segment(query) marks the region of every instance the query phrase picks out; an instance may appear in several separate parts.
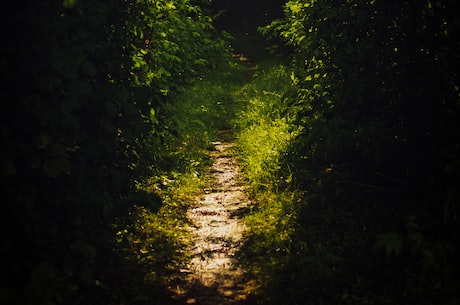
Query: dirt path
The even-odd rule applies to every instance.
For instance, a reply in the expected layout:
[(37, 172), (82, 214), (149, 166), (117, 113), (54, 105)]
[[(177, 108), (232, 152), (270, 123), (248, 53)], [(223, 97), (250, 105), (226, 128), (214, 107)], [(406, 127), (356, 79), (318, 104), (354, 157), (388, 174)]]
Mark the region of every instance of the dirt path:
[(196, 198), (196, 204), (190, 207), (187, 213), (191, 223), (189, 228), (192, 238), (192, 245), (189, 250), (192, 257), (187, 267), (181, 271), (184, 282), (173, 287), (178, 303), (187, 304), (213, 305), (242, 304), (246, 298), (242, 288), (243, 278), (243, 270), (238, 266), (234, 256), (241, 244), (246, 228), (240, 216), (248, 209), (249, 201), (243, 185), (239, 181), (239, 168), (232, 156), (232, 149), (234, 145), (227, 132), (222, 132), (219, 141), (214, 142), (215, 148), (211, 155), (213, 163), (209, 171), (212, 181), (212, 185)]

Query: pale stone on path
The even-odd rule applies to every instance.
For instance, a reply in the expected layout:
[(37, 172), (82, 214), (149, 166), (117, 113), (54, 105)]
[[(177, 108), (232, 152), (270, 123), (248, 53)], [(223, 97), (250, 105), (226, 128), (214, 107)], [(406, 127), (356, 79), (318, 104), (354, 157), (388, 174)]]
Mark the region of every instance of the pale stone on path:
[(241, 245), (243, 236), (246, 228), (238, 212), (245, 209), (250, 202), (243, 186), (239, 181), (239, 166), (233, 161), (231, 151), (235, 143), (222, 141), (214, 141), (215, 149), (211, 155), (213, 163), (209, 171), (214, 182), (210, 189), (196, 198), (196, 206), (192, 207), (186, 212), (191, 223), (189, 230), (193, 239), (189, 251), (193, 257), (181, 274), (185, 277), (183, 287), (177, 287), (177, 291), (181, 292), (182, 297), (186, 295), (186, 304), (236, 304), (245, 299), (242, 287), (243, 270), (239, 267), (235, 259), (235, 255)]

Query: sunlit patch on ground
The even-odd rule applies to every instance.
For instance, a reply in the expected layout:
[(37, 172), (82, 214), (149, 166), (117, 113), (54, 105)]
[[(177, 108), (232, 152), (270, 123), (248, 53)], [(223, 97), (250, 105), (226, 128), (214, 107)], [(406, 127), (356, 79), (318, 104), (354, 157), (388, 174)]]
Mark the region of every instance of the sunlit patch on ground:
[(239, 167), (232, 157), (232, 150), (234, 143), (228, 140), (223, 133), (221, 141), (214, 142), (215, 148), (211, 155), (212, 163), (209, 173), (212, 179), (212, 184), (201, 194), (196, 197), (196, 204), (190, 207), (187, 213), (190, 223), (189, 229), (192, 240), (189, 250), (191, 258), (186, 267), (180, 270), (179, 280), (171, 289), (176, 296), (177, 300), (187, 304), (238, 304), (246, 299), (243, 289), (243, 271), (234, 258), (241, 245), (246, 228), (241, 218), (241, 211), (246, 211), (250, 201), (243, 186), (239, 181)]

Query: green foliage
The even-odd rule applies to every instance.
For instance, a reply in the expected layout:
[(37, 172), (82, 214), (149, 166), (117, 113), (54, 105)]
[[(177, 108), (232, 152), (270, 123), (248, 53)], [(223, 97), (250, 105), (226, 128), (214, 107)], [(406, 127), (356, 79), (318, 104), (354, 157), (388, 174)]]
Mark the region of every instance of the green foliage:
[(249, 297), (259, 300), (263, 300), (268, 296), (267, 291), (274, 287), (273, 282), (277, 278), (276, 274), (284, 273), (292, 247), (292, 238), (295, 231), (296, 211), (295, 201), (298, 196), (293, 192), (276, 192), (272, 190), (259, 191), (252, 192), (252, 201), (255, 203), (251, 210), (244, 218), (244, 220), (249, 229), (249, 233), (246, 239), (239, 255), (241, 262), (245, 265), (248, 279), (245, 289)]
[[(4, 104), (0, 116), (2, 141), (0, 179), (5, 209), (2, 215), (1, 251), (4, 256), (1, 276), (0, 301), (12, 304), (106, 304), (112, 302), (112, 291), (106, 287), (112, 249), (110, 244), (111, 224), (117, 216), (124, 215), (136, 203), (158, 210), (162, 200), (150, 193), (140, 195), (137, 185), (168, 167), (167, 158), (171, 153), (165, 141), (169, 134), (168, 126), (171, 121), (166, 105), (179, 94), (179, 89), (187, 86), (198, 77), (219, 67), (221, 61), (229, 61), (230, 55), (223, 38), (213, 30), (211, 18), (202, 12), (200, 7), (186, 0), (160, 1), (114, 1), (107, 3), (91, 0), (30, 3), (23, 6), (14, 4), (2, 20), (1, 29), (5, 43), (0, 50), (2, 81), (1, 93)], [(176, 244), (167, 242), (168, 234), (162, 232), (148, 237), (151, 242), (166, 246), (159, 252), (168, 253)]]
[(240, 85), (245, 76), (244, 67), (234, 57), (223, 58), (217, 71), (208, 73), (199, 78), (191, 85), (179, 91), (177, 96), (164, 108), (169, 118), (167, 126), (171, 132), (164, 137), (165, 146), (170, 153), (166, 157), (166, 162), (171, 168), (192, 173), (206, 165), (208, 160), (208, 150), (213, 147), (211, 142), (215, 140), (219, 130), (230, 129), (237, 105), (231, 95)]
[(207, 153), (218, 129), (236, 127), (239, 137), (238, 145), (244, 173), (255, 203), (246, 220), (253, 233), (248, 236), (242, 253), (250, 272), (249, 291), (270, 304), (458, 304), (458, 235), (460, 106), (459, 61), (459, 4), (454, 1), (418, 1), (292, 0), (285, 3), (285, 17), (261, 29), (268, 37), (284, 39), (292, 59), (291, 69), (271, 62), (273, 69), (258, 69), (251, 83), (229, 96), (245, 76), (241, 67), (231, 59), (228, 41), (214, 30), (211, 19), (199, 5), (209, 1), (125, 1), (65, 0), (11, 5), (1, 22), (3, 45), (0, 52), (2, 110), (1, 114), (0, 184), (4, 198), (0, 247), (3, 255), (0, 294), (2, 304), (114, 304), (165, 303), (164, 281), (173, 266), (182, 262), (184, 211), (190, 196), (201, 184), (201, 171), (208, 161)]
[[(196, 196), (209, 182), (203, 172), (209, 164), (210, 150), (220, 128), (228, 128), (233, 104), (231, 93), (244, 77), (244, 68), (231, 56), (223, 57), (218, 70), (204, 74), (200, 79), (180, 90), (176, 94), (163, 109), (167, 118), (165, 126), (170, 132), (163, 137), (165, 153), (157, 156), (157, 162), (162, 165), (161, 170), (137, 184), (137, 192), (129, 199), (135, 206), (113, 222), (112, 243), (114, 258), (109, 266), (110, 276), (105, 280), (106, 290), (115, 292), (111, 295), (112, 302), (162, 304), (172, 302), (168, 292), (177, 275), (177, 270), (184, 267), (189, 256), (184, 250), (189, 241), (187, 228), (188, 222), (186, 214), (188, 207), (193, 204)], [(161, 200), (160, 206), (151, 203), (153, 197)], [(231, 82), (223, 84), (224, 79)]]
[(265, 189), (274, 187), (279, 180), (289, 180), (289, 177), (279, 176), (280, 164), (279, 160), (286, 151), (291, 139), (297, 134), (298, 130), (292, 128), (293, 114), (295, 110), (287, 107), (292, 99), (291, 85), (286, 67), (280, 65), (256, 73), (252, 81), (240, 89), (236, 94), (237, 100), (242, 104), (241, 109), (234, 121), (236, 127), (239, 131), (238, 138), (238, 146), (241, 150), (241, 160), (244, 173), (251, 187)]
[(390, 231), (390, 232), (380, 234), (377, 236), (377, 240), (374, 245), (374, 250), (379, 251), (384, 250), (387, 256), (393, 255), (398, 256), (400, 255), (403, 243), (403, 241), (399, 233), (394, 231)]
[(292, 177), (289, 168), (284, 167), (280, 160), (299, 131), (293, 126), (295, 108), (288, 109), (292, 99), (292, 88), (287, 67), (272, 62), (272, 67), (266, 70), (259, 68), (251, 81), (235, 93), (236, 99), (241, 105), (241, 109), (238, 113), (234, 121), (238, 136), (237, 145), (238, 155), (244, 179), (249, 187), (251, 198), (254, 203), (244, 219), (249, 229), (249, 233), (241, 250), (240, 257), (247, 267), (249, 279), (246, 288), (248, 295), (261, 300), (265, 298), (262, 292), (269, 291), (272, 286), (272, 280), (278, 272), (283, 272), (292, 247), (292, 237), (295, 231), (297, 211), (296, 200), (298, 196), (294, 189), (290, 190)]
[(104, 281), (104, 288), (111, 293), (109, 300), (115, 304), (123, 303), (130, 304), (142, 303), (159, 304), (168, 302), (167, 285), (169, 279), (178, 267), (185, 264), (184, 250), (187, 245), (187, 238), (188, 234), (185, 228), (187, 222), (186, 211), (195, 194), (203, 182), (198, 178), (190, 174), (182, 174), (176, 173), (174, 179), (163, 176), (154, 177), (138, 188), (151, 196), (157, 196), (162, 199), (162, 204), (157, 211), (137, 205), (138, 201), (133, 201), (134, 205), (128, 212), (117, 219), (113, 222), (111, 244), (113, 257), (107, 267), (109, 271)]
[(458, 150), (459, 80), (454, 68), (459, 62), (457, 40), (460, 28), (454, 12), (459, 12), (459, 5), (451, 1), (328, 1), (292, 0), (285, 4), (285, 17), (261, 29), (265, 34), (282, 37), (293, 52), (291, 80), (297, 95), (291, 105), (297, 115), (294, 124), (300, 132), (290, 144), (279, 164), (291, 169), (293, 183), (304, 193), (297, 218), (299, 226), (292, 240), (292, 257), (286, 261), (285, 275), (273, 277), (273, 286), (266, 290), (272, 298), (271, 304), (301, 304), (310, 303), (333, 304), (446, 304), (458, 302), (459, 296), (455, 289), (459, 271), (454, 254), (458, 249), (458, 207), (459, 193), (452, 190), (459, 181)]

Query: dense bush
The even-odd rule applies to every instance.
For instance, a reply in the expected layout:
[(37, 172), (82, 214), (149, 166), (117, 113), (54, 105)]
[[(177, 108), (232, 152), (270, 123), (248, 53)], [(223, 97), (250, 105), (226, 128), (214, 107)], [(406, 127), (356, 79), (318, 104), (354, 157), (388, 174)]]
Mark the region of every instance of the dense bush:
[(296, 123), (302, 130), (291, 146), (284, 161), (292, 171), (294, 182), (305, 194), (298, 218), (299, 228), (296, 234), (297, 246), (291, 249), (292, 258), (284, 274), (269, 291), (276, 292), (279, 303), (302, 304), (308, 303), (341, 304), (452, 304), (460, 299), (457, 291), (459, 270), (456, 261), (458, 250), (458, 204), (460, 195), (456, 186), (459, 182), (459, 141), (460, 87), (457, 69), (459, 65), (459, 5), (453, 1), (325, 1), (293, 0), (285, 4), (285, 17), (262, 29), (267, 35), (279, 35), (294, 51), (291, 79), (299, 94), (295, 103), (299, 110)]
[[(143, 196), (133, 195), (136, 183), (151, 175), (153, 171), (166, 166), (164, 138), (170, 132), (168, 115), (164, 106), (177, 94), (177, 90), (218, 65), (228, 54), (225, 44), (213, 30), (211, 18), (202, 13), (201, 8), (187, 0), (161, 1), (80, 1), (64, 0), (14, 4), (3, 14), (1, 28), (4, 41), (1, 51), (2, 139), (0, 174), (3, 206), (1, 237), (2, 267), (0, 297), (1, 303), (32, 304), (108, 303), (111, 296), (105, 285), (105, 263), (111, 258), (108, 237), (111, 221)], [(160, 205), (159, 198), (149, 196), (150, 205)]]

